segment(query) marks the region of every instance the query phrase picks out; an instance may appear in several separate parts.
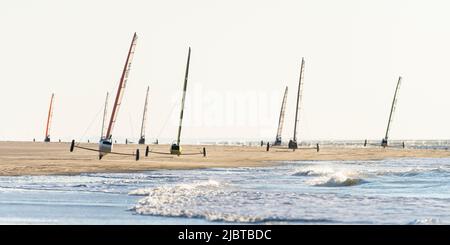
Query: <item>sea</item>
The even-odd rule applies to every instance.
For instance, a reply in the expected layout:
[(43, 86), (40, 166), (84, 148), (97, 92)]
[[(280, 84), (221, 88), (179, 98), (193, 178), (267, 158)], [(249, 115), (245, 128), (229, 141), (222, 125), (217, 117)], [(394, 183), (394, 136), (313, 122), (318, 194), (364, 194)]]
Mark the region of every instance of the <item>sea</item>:
[(259, 167), (218, 168), (185, 170), (161, 170), (132, 173), (88, 173), (76, 175), (32, 176), (0, 176), (0, 224), (177, 224), (181, 225), (214, 224), (398, 224), (402, 225), (443, 224), (450, 224), (450, 158), (405, 158), (364, 161), (292, 161), (280, 162), (273, 166)]

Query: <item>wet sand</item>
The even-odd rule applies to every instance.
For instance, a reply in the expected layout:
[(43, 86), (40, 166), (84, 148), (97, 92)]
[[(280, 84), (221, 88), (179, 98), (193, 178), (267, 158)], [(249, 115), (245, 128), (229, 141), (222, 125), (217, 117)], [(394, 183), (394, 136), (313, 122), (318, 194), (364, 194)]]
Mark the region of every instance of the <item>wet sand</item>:
[[(91, 172), (126, 172), (165, 169), (183, 169), (225, 167), (243, 167), (266, 166), (277, 164), (281, 161), (298, 160), (377, 160), (389, 158), (435, 158), (450, 157), (450, 151), (444, 150), (407, 149), (374, 147), (362, 148), (357, 147), (351, 148), (322, 147), (318, 153), (315, 149), (300, 149), (295, 151), (272, 147), (268, 153), (265, 147), (229, 146), (206, 145), (207, 156), (197, 155), (187, 155), (183, 156), (154, 154), (150, 153), (148, 157), (144, 156), (146, 146), (133, 144), (114, 144), (114, 151), (125, 153), (134, 153), (139, 147), (140, 151), (140, 160), (136, 162), (134, 156), (128, 156), (108, 154), (102, 160), (98, 160), (98, 153), (75, 148), (74, 152), (69, 152), (70, 143), (16, 142), (0, 142), (0, 176), (31, 175), (76, 174)], [(198, 145), (184, 145), (182, 153), (200, 153), (204, 146)], [(169, 152), (169, 145), (150, 145), (151, 151)], [(97, 149), (97, 144), (81, 144), (80, 146)]]

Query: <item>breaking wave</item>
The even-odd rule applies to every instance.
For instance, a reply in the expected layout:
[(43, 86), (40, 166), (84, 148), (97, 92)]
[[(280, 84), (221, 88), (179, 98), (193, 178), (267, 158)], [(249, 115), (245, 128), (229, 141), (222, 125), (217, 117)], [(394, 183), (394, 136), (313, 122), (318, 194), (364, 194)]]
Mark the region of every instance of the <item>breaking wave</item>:
[(307, 177), (305, 181), (306, 184), (314, 186), (329, 187), (336, 187), (353, 186), (363, 184), (369, 182), (368, 179), (384, 176), (407, 177), (413, 177), (418, 175), (439, 174), (445, 174), (450, 173), (450, 169), (442, 166), (432, 168), (426, 167), (408, 167), (404, 168), (400, 166), (391, 167), (393, 166), (386, 167), (370, 168), (358, 166), (337, 167), (332, 165), (320, 166), (309, 166), (298, 168), (291, 174), (292, 176)]
[(314, 184), (315, 186), (334, 187), (352, 186), (362, 184), (368, 182), (364, 180), (356, 178), (345, 178), (331, 177), (325, 180), (325, 181)]
[(353, 186), (368, 182), (362, 178), (366, 175), (361, 172), (353, 170), (334, 170), (330, 167), (324, 166), (316, 166), (312, 167), (305, 168), (301, 170), (297, 170), (293, 175), (298, 176), (317, 177), (315, 178), (306, 180), (306, 184), (314, 186), (330, 187), (334, 187)]

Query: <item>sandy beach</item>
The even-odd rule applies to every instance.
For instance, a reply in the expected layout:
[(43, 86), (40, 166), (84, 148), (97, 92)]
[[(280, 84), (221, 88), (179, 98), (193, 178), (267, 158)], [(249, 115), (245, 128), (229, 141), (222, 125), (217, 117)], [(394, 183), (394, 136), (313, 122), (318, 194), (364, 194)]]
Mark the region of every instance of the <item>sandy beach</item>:
[[(435, 158), (450, 157), (450, 151), (442, 150), (403, 149), (392, 148), (386, 149), (373, 147), (367, 148), (332, 148), (322, 147), (318, 153), (313, 149), (302, 149), (294, 152), (288, 149), (272, 148), (267, 153), (265, 147), (227, 146), (207, 145), (207, 158), (200, 155), (182, 156), (151, 154), (144, 158), (145, 146), (132, 144), (127, 145), (121, 144), (114, 145), (114, 151), (126, 153), (132, 153), (139, 147), (141, 154), (141, 158), (138, 162), (131, 156), (126, 156), (109, 154), (103, 160), (98, 160), (96, 152), (77, 149), (73, 152), (69, 152), (70, 143), (12, 142), (0, 142), (0, 176), (35, 175), (74, 174), (92, 172), (126, 172), (162, 169), (185, 169), (219, 167), (238, 167), (269, 166), (277, 164), (281, 161), (298, 160), (374, 160), (390, 158)], [(186, 153), (200, 152), (203, 146), (199, 145), (185, 145), (182, 150)], [(169, 145), (149, 145), (152, 151), (168, 152)], [(85, 147), (96, 148), (98, 144), (81, 144)]]

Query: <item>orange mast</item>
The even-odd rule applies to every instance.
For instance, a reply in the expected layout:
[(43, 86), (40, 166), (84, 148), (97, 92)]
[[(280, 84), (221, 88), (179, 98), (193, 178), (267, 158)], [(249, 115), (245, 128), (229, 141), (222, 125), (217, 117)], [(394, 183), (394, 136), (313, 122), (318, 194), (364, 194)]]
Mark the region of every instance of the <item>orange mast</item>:
[(45, 137), (44, 142), (50, 142), (50, 128), (51, 122), (53, 111), (53, 105), (54, 97), (54, 93), (52, 93), (49, 109), (48, 114), (47, 122), (46, 126)]

